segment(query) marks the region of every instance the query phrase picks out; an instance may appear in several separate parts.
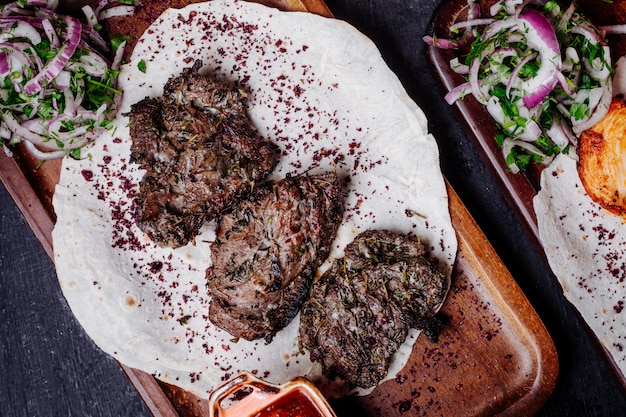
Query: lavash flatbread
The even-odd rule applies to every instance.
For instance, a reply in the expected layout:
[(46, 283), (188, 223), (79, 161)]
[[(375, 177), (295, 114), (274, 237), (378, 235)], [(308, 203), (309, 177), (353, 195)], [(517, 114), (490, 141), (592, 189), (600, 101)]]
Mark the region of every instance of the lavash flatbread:
[[(125, 93), (114, 132), (99, 139), (90, 151), (89, 160), (65, 160), (53, 202), (58, 219), (53, 234), (57, 272), (61, 287), (72, 311), (98, 346), (121, 362), (202, 396), (240, 370), (254, 371), (270, 382), (281, 383), (300, 374), (318, 381), (321, 372), (297, 346), (298, 318), (275, 336), (273, 343), (234, 341), (230, 335), (212, 326), (206, 319), (210, 300), (206, 293), (204, 269), (210, 264), (211, 224), (197, 240), (196, 244), (175, 250), (157, 247), (138, 229), (133, 218), (132, 201), (143, 173), (129, 161), (128, 113), (130, 105), (147, 96), (159, 96), (166, 81), (199, 58), (207, 65), (202, 69), (239, 84), (250, 92), (250, 116), (262, 136), (280, 145), (284, 155), (271, 178), (278, 179), (290, 173), (336, 170), (341, 177), (350, 176), (345, 214), (330, 256), (342, 256), (344, 246), (363, 230), (377, 228), (419, 235), (450, 277), (458, 243), (449, 216), (447, 195), (440, 171), (437, 144), (427, 130), (427, 119), (384, 63), (374, 45), (352, 27), (340, 21), (304, 13), (284, 12), (251, 3), (218, 0), (166, 11), (139, 40), (129, 63), (123, 66), (118, 82)], [(393, 377), (405, 364), (418, 332), (412, 332), (396, 357), (389, 376)], [(146, 63), (146, 73), (139, 71), (139, 62)]]
[(626, 284), (626, 226), (621, 217), (611, 214), (592, 201), (582, 185), (576, 167), (576, 161), (565, 155), (560, 155), (541, 173), (541, 189), (533, 201), (538, 223), (539, 235), (551, 268), (561, 285), (565, 296), (578, 310), (585, 321), (611, 355), (622, 373), (626, 375)]

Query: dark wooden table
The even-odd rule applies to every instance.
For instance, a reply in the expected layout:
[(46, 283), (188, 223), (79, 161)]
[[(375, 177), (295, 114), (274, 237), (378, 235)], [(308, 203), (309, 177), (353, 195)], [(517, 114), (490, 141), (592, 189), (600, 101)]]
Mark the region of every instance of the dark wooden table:
[[(539, 414), (543, 416), (621, 416), (626, 412), (626, 394), (612, 374), (600, 351), (577, 319), (572, 308), (564, 298), (559, 287), (495, 185), (481, 159), (443, 98), (443, 94), (430, 71), (421, 39), (439, 0), (327, 0), (327, 4), (336, 17), (350, 22), (368, 36), (377, 44), (389, 66), (397, 73), (410, 95), (427, 114), (432, 132), (439, 142), (443, 171), (539, 314), (553, 338), (560, 357), (560, 375), (554, 392)], [(4, 188), (0, 185), (0, 416), (149, 416), (148, 410), (116, 362), (98, 349), (85, 334), (72, 315), (59, 288), (53, 266)]]

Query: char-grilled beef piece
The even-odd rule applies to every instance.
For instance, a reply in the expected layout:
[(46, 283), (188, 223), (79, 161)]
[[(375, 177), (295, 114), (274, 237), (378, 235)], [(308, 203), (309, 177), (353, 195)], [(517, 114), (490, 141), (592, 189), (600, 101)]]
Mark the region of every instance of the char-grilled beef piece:
[(234, 336), (250, 340), (265, 338), (269, 343), (278, 330), (286, 326), (298, 312), (308, 293), (317, 269), (327, 257), (342, 217), (344, 197), (335, 173), (321, 176), (300, 175), (288, 177), (274, 183), (267, 182), (254, 190), (248, 201), (243, 201), (230, 212), (219, 218), (216, 240), (211, 249), (212, 267), (207, 269), (208, 288), (212, 298), (209, 314), (210, 321)]
[(137, 198), (139, 227), (158, 243), (175, 247), (182, 246), (193, 240), (204, 222), (215, 218), (222, 212), (230, 209), (241, 199), (246, 197), (258, 183), (267, 177), (277, 163), (278, 147), (257, 135), (247, 116), (247, 98), (244, 92), (209, 76), (199, 74), (200, 62), (183, 70), (180, 76), (170, 79), (164, 87), (163, 96), (156, 98), (147, 98), (133, 105), (130, 112), (131, 159), (147, 171), (140, 184), (140, 190)]
[(391, 358), (405, 339), (410, 328), (427, 329), (440, 328), (441, 322), (435, 315), (447, 292), (447, 280), (434, 263), (425, 256), (422, 244), (414, 238), (385, 231), (370, 230), (360, 234), (345, 248), (345, 258), (335, 260), (331, 267), (312, 285), (311, 295), (302, 308), (300, 323), (300, 335), (302, 346), (308, 349), (312, 360), (321, 362), (324, 374), (330, 377), (340, 377), (351, 386), (366, 388), (376, 385), (386, 375)]

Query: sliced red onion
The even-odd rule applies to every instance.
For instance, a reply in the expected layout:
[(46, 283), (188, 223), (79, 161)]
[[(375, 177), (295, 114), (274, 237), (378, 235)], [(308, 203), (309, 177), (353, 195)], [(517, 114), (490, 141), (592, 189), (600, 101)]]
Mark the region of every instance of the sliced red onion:
[(502, 126), (505, 122), (505, 115), (500, 101), (496, 96), (492, 96), (486, 104), (486, 108), (489, 113), (496, 122)]
[(96, 4), (95, 11), (96, 15), (97, 15), (108, 6), (111, 2), (111, 0), (98, 0)]
[(468, 15), (467, 19), (470, 20), (476, 19), (480, 17), (481, 16), (481, 12), (480, 5), (477, 0), (469, 0), (467, 1), (468, 9)]
[(32, 95), (42, 90), (50, 81), (54, 79), (63, 68), (73, 53), (68, 52), (68, 46), (64, 45), (59, 50), (59, 52), (56, 58), (48, 62), (41, 71), (28, 81), (24, 86), (24, 92), (28, 95)]
[(562, 72), (558, 72), (556, 75), (559, 84), (565, 93), (566, 95), (570, 96), (574, 94), (574, 88), (563, 74)]
[(22, 92), (21, 82), (24, 77), (23, 72), (23, 68), (40, 68), (41, 64), (36, 53), (32, 56), (37, 58), (35, 66), (30, 58), (31, 55), (26, 54), (23, 50), (19, 49), (20, 43), (0, 43), (0, 47), (7, 56), (7, 61), (9, 68), (9, 73), (19, 73), (18, 77), (11, 76), (9, 79), (13, 87), (16, 92)]
[(564, 130), (564, 124), (555, 116), (553, 116), (551, 126), (546, 132), (549, 138), (562, 150), (571, 143), (568, 135)]
[(525, 37), (523, 34), (516, 32), (511, 32), (506, 35), (506, 40), (508, 44), (526, 43), (525, 42)]
[(517, 15), (517, 10), (520, 9), (524, 2), (523, 0), (506, 0), (502, 1), (499, 1), (493, 4), (490, 8), (490, 14), (493, 16), (497, 15), (502, 9), (507, 15)]
[(5, 15), (1, 15), (0, 20), (0, 26), (4, 27), (5, 26), (9, 27), (15, 22), (19, 21), (27, 23), (31, 25), (36, 26), (41, 25), (42, 19), (31, 16), (18, 16), (14, 15), (10, 16)]
[(605, 34), (609, 34), (620, 35), (626, 34), (626, 24), (618, 24), (614, 25), (607, 25), (599, 26), (599, 30), (603, 31)]
[(519, 72), (523, 67), (527, 63), (532, 60), (537, 56), (536, 52), (526, 56), (522, 59), (514, 69), (511, 74), (507, 82), (506, 87), (506, 95), (511, 98), (511, 89), (515, 86), (518, 90), (520, 87), (521, 81), (518, 77)]
[(126, 16), (131, 15), (134, 11), (134, 6), (120, 5), (121, 6), (110, 7), (112, 8), (105, 9), (99, 12), (97, 16), (99, 20), (104, 20), (108, 19), (112, 17), (122, 16)]
[[(519, 147), (526, 150), (530, 153), (536, 155), (541, 158), (541, 163), (544, 165), (548, 165), (553, 159), (553, 157), (547, 155), (538, 148), (530, 143), (523, 141), (519, 141), (509, 138), (504, 138), (502, 146), (502, 153), (505, 160), (511, 152), (515, 147)], [(515, 174), (520, 172), (519, 167), (514, 163), (512, 163), (507, 166), (510, 171)]]
[[(10, 140), (12, 135), (12, 133), (5, 124), (0, 124), (0, 138), (7, 140)], [(6, 148), (8, 147), (3, 147)]]
[(598, 32), (592, 27), (585, 23), (580, 24), (572, 27), (570, 32), (572, 33), (584, 36), (587, 40), (593, 44), (598, 44), (603, 42)]
[[(502, 151), (503, 159), (506, 161), (509, 155), (515, 146), (515, 142), (509, 138), (504, 138), (501, 149)], [(515, 163), (511, 163), (506, 166), (511, 173), (516, 174), (520, 172), (519, 167)]]
[(522, 98), (525, 106), (529, 108), (533, 108), (539, 105), (552, 91), (556, 85), (558, 80), (555, 76), (548, 78), (542, 79), (538, 85), (530, 85), (527, 91), (533, 91), (528, 95)]
[(490, 39), (497, 35), (498, 33), (506, 31), (517, 26), (518, 26), (518, 22), (514, 19), (503, 19), (499, 20), (495, 20), (492, 24), (488, 25), (482, 35), (482, 39)]
[(37, 93), (49, 82), (56, 77), (65, 66), (75, 51), (79, 41), (80, 41), (81, 23), (76, 19), (68, 16), (64, 16), (64, 20), (67, 25), (67, 43), (61, 47), (56, 57), (49, 61), (39, 73), (25, 84), (24, 88), (24, 92), (29, 95)]
[[(65, 156), (69, 150), (80, 147), (93, 140), (107, 128), (102, 126), (106, 117), (113, 117), (119, 102), (119, 95), (112, 95), (113, 105), (103, 103), (96, 111), (88, 111), (82, 107), (85, 91), (84, 80), (73, 76), (70, 70), (72, 66), (80, 66), (95, 78), (102, 77), (109, 66), (109, 62), (97, 50), (108, 50), (106, 43), (93, 27), (81, 25), (77, 19), (59, 15), (54, 10), (57, 5), (56, 0), (25, 0), (26, 9), (17, 3), (8, 4), (0, 9), (0, 77), (9, 76), (14, 90), (28, 96), (26, 102), (18, 102), (1, 106), (0, 139), (12, 144), (23, 142), (28, 150), (41, 160)], [(56, 53), (55, 57), (43, 62), (32, 45), (39, 43), (43, 39), (47, 39)], [(133, 9), (126, 6), (109, 11), (103, 11), (109, 1), (100, 1), (98, 12), (91, 14), (116, 15), (129, 13)], [(27, 108), (36, 109), (44, 103), (53, 112), (51, 120), (40, 120), (38, 110), (25, 112)], [(75, 64), (70, 61), (78, 48), (87, 53), (77, 58), (79, 62)], [(115, 67), (119, 68), (124, 48), (116, 51)], [(74, 128), (68, 132), (63, 126), (63, 120), (71, 120)], [(8, 90), (0, 89), (0, 97), (9, 100)], [(75, 98), (69, 86), (74, 85), (78, 90)], [(25, 41), (14, 41), (15, 36)], [(58, 92), (64, 95), (58, 99)], [(90, 23), (95, 26), (93, 18)], [(5, 151), (11, 152), (4, 146)]]
[(107, 62), (100, 56), (93, 51), (92, 51), (80, 57), (78, 62), (73, 62), (68, 64), (67, 68), (73, 71), (84, 70), (88, 74), (96, 77), (100, 77), (104, 76), (108, 66)]
[[(36, 53), (27, 54), (25, 51), (31, 46), (25, 43), (0, 43), (0, 49), (9, 54), (8, 56), (9, 60), (9, 64), (11, 64), (11, 59), (18, 61), (20, 64), (20, 71), (22, 66), (30, 67), (36, 70), (40, 69), (42, 66), (41, 60), (40, 62), (39, 57)], [(31, 56), (35, 61), (31, 60)], [(15, 70), (12, 67), (11, 70)]]
[(455, 40), (443, 38), (428, 36), (423, 37), (424, 42), (429, 45), (437, 47), (443, 49), (457, 49), (461, 47), (467, 43), (462, 40)]
[(454, 32), (461, 29), (465, 29), (472, 28), (485, 25), (491, 24), (496, 20), (493, 18), (479, 18), (475, 19), (463, 21), (460, 21), (450, 26), (450, 31)]
[(118, 70), (120, 67), (123, 59), (124, 51), (126, 45), (126, 41), (122, 41), (124, 42), (121, 42), (117, 49), (112, 63), (111, 64), (111, 68), (114, 70)]
[(533, 142), (537, 140), (542, 134), (542, 130), (538, 123), (532, 119), (528, 119), (526, 125), (523, 130), (520, 134), (515, 137), (521, 141), (528, 142)]
[(24, 3), (26, 6), (35, 7), (41, 7), (45, 8), (50, 9), (56, 8), (58, 5), (58, 1), (36, 0), (25, 0)]
[(567, 47), (564, 54), (565, 58), (562, 62), (562, 70), (568, 72), (573, 70), (576, 64), (580, 63), (580, 58), (576, 49), (571, 47)]
[[(14, 112), (23, 112), (26, 107), (34, 107), (35, 104), (36, 106), (36, 102), (28, 102), (26, 103), (18, 103), (6, 105), (0, 105), (0, 110), (4, 110)], [(6, 94), (6, 90), (0, 90), (0, 95), (2, 95), (2, 98), (6, 100), (8, 96), (8, 94)], [(26, 119), (26, 116), (25, 116), (20, 119)]]
[(92, 28), (98, 23), (98, 19), (93, 9), (90, 5), (85, 5), (80, 9), (82, 10), (84, 15), (87, 22), (87, 25)]
[(12, 113), (8, 112), (3, 112), (2, 117), (6, 125), (13, 135), (18, 137), (37, 144), (42, 146), (46, 146), (47, 139), (41, 135), (37, 134), (22, 126), (20, 122), (14, 117)]
[(583, 121), (572, 120), (573, 131), (577, 135), (588, 129), (589, 129), (599, 122), (608, 113), (609, 107), (613, 97), (613, 93), (611, 80), (607, 79), (602, 84), (602, 94), (600, 100), (595, 109), (589, 118)]
[[(465, 29), (461, 38), (455, 40), (430, 36), (424, 36), (423, 40), (429, 45), (445, 49), (459, 49), (469, 44), (475, 39), (475, 35), (472, 30), (468, 30), (470, 25), (466, 25)], [(468, 21), (476, 21), (480, 16), (480, 6), (476, 0), (467, 0), (468, 8)], [(453, 31), (457, 29), (451, 26), (450, 30)]]
[(522, 90), (528, 93), (523, 97), (523, 101), (527, 108), (532, 108), (538, 105), (554, 88), (558, 81), (556, 73), (561, 71), (561, 58), (560, 49), (556, 35), (550, 23), (544, 15), (532, 9), (528, 9), (520, 14), (519, 19), (523, 22), (522, 27), (526, 37), (528, 46), (538, 51), (541, 63), (537, 75), (531, 79), (522, 83)]
[(569, 145), (573, 146), (577, 146), (577, 138), (572, 131), (568, 123), (563, 119), (554, 115), (552, 119), (552, 124), (550, 128), (546, 132), (549, 138), (558, 146), (561, 151), (565, 149)]
[(85, 83), (83, 78), (78, 78), (80, 79), (75, 80), (77, 93), (74, 99), (74, 101), (73, 105), (77, 108), (81, 105), (84, 99), (85, 87)]
[(545, 166), (550, 164), (554, 158), (554, 156), (550, 156), (541, 151), (539, 148), (531, 143), (523, 141), (515, 141), (514, 145), (526, 150), (531, 154), (541, 157), (541, 164)]
[(60, 46), (60, 42), (56, 32), (52, 24), (49, 20), (45, 19), (43, 20), (42, 21), (42, 26), (49, 40), (51, 45), (55, 48), (59, 48)]
[[(567, 103), (571, 106), (575, 104), (584, 104), (588, 106), (589, 112), (589, 117), (593, 112), (601, 100), (603, 93), (603, 89), (600, 87), (590, 89), (580, 89), (574, 94), (573, 99)], [(582, 124), (586, 119), (574, 119), (572, 115), (570, 115), (573, 125)]]
[(67, 71), (66, 70), (62, 70), (57, 76), (54, 80), (54, 87), (58, 89), (63, 90), (69, 89), (71, 81), (71, 74)]
[(513, 57), (519, 54), (518, 53), (514, 48), (499, 48), (492, 53), (490, 59), (491, 62), (496, 62), (494, 63), (502, 64), (506, 58)]
[(603, 80), (609, 78), (611, 74), (610, 63), (610, 51), (608, 46), (603, 46), (603, 57), (597, 57), (592, 61), (590, 61), (586, 58), (583, 59), (587, 71), (591, 77), (597, 80)]
[(56, 132), (55, 134), (55, 138), (62, 143), (66, 144), (72, 139), (79, 137), (83, 137), (87, 132), (91, 130), (91, 127), (86, 125), (80, 125), (74, 129), (70, 131), (62, 131), (64, 121), (73, 121), (73, 118), (63, 114), (62, 114), (51, 120), (48, 126), (48, 130)]
[(64, 97), (65, 103), (65, 108), (63, 114), (70, 116), (74, 116), (76, 113), (77, 105), (71, 89), (68, 88), (63, 90)]
[(47, 123), (46, 123), (40, 118), (34, 118), (29, 120), (23, 121), (21, 123), (22, 126), (32, 132), (42, 136), (42, 137), (47, 136), (48, 132), (46, 128)]
[(574, 146), (578, 146), (578, 140), (577, 136), (573, 133), (571, 128), (564, 119), (561, 118), (560, 121), (561, 129), (564, 134), (567, 138), (569, 143)]
[[(524, 127), (516, 124), (506, 116), (503, 110), (502, 105), (497, 97), (493, 96), (487, 101), (486, 109), (495, 121), (500, 125), (513, 137), (521, 141), (530, 142), (537, 140), (542, 133), (540, 126), (531, 118), (529, 114), (522, 114), (519, 116), (527, 120)], [(510, 127), (506, 126), (513, 125)]]
[(28, 141), (24, 141), (23, 143), (28, 152), (36, 158), (41, 161), (52, 160), (62, 158), (65, 156), (66, 152), (61, 150), (51, 150), (43, 151), (39, 149), (32, 143)]
[[(60, 114), (54, 118), (48, 121), (46, 128), (50, 131), (60, 132), (58, 136), (66, 139), (64, 140), (72, 139), (78, 136), (82, 136), (92, 130), (98, 130), (91, 127), (94, 125), (100, 124), (104, 119), (104, 113), (108, 107), (104, 104), (95, 111), (79, 110), (74, 115)], [(77, 127), (73, 130), (64, 132), (63, 122), (68, 122)], [(86, 121), (93, 122), (87, 125)]]
[(97, 123), (104, 121), (104, 116), (107, 109), (107, 105), (103, 104), (94, 112), (93, 111), (93, 115), (94, 121), (95, 119)]
[(26, 22), (19, 20), (14, 20), (9, 28), (3, 28), (2, 33), (0, 36), (0, 41), (4, 42), (11, 39), (18, 38), (24, 38), (28, 39), (30, 43), (35, 44), (35, 45), (41, 42), (42, 38), (38, 31), (30, 24)]
[(83, 25), (82, 33), (83, 37), (87, 38), (91, 42), (98, 48), (102, 51), (109, 51), (109, 46), (99, 33), (94, 29), (86, 25)]
[(34, 15), (38, 18), (47, 19), (51, 21), (51, 22), (55, 22), (59, 21), (60, 17), (56, 12), (51, 9), (44, 8), (40, 8), (35, 11)]
[(463, 63), (461, 63), (458, 57), (457, 57), (450, 59), (450, 67), (454, 72), (458, 74), (463, 75), (469, 74), (469, 66)]
[(9, 59), (7, 53), (3, 51), (0, 51), (0, 76), (5, 77), (9, 74), (11, 70), (10, 71)]
[(457, 86), (452, 89), (445, 95), (445, 99), (447, 103), (451, 105), (453, 103), (471, 93), (471, 85), (467, 82)]
[(474, 59), (470, 65), (469, 74), (469, 83), (471, 88), (472, 94), (481, 104), (486, 105), (489, 98), (487, 93), (483, 89), (479, 78), (480, 66), (482, 62), (489, 54), (493, 52), (493, 48), (486, 47), (478, 58)]

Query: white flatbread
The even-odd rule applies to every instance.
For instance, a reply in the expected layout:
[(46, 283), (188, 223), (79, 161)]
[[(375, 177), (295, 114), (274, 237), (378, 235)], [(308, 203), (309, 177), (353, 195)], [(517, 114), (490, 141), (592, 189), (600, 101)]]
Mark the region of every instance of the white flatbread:
[[(252, 3), (219, 0), (166, 11), (140, 39), (129, 62), (119, 75), (124, 97), (114, 133), (99, 139), (90, 151), (90, 160), (65, 160), (53, 202), (58, 219), (53, 234), (57, 272), (64, 295), (78, 320), (100, 348), (130, 367), (142, 370), (203, 397), (227, 378), (245, 369), (271, 382), (282, 383), (300, 374), (318, 381), (321, 372), (297, 346), (298, 318), (277, 334), (272, 343), (239, 341), (207, 322), (209, 299), (206, 293), (204, 271), (210, 264), (211, 224), (194, 245), (175, 250), (157, 247), (137, 228), (133, 216), (133, 197), (143, 173), (129, 159), (131, 142), (126, 115), (132, 104), (147, 96), (159, 96), (166, 81), (201, 58), (207, 71), (239, 84), (250, 92), (250, 116), (261, 134), (281, 147), (283, 156), (272, 178), (281, 178), (290, 173), (334, 170), (351, 178), (344, 217), (330, 256), (342, 256), (345, 245), (360, 231), (376, 228), (419, 235), (450, 277), (457, 250), (456, 237), (450, 219), (445, 185), (440, 171), (437, 144), (427, 130), (426, 118), (385, 64), (372, 42), (344, 22), (304, 13), (283, 12)], [(418, 333), (413, 332), (397, 355), (389, 377), (393, 377), (405, 364)], [(141, 60), (147, 65), (145, 74), (138, 69)]]
[(559, 155), (542, 174), (540, 191), (533, 201), (537, 216), (540, 239), (552, 270), (561, 284), (565, 296), (578, 310), (586, 322), (611, 355), (622, 373), (626, 373), (626, 226), (620, 217), (611, 214), (592, 201), (580, 181), (576, 167), (576, 161), (565, 155)]

